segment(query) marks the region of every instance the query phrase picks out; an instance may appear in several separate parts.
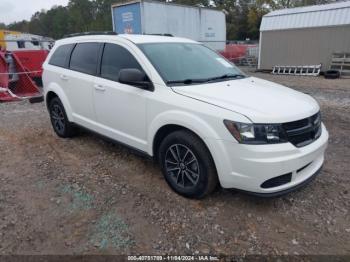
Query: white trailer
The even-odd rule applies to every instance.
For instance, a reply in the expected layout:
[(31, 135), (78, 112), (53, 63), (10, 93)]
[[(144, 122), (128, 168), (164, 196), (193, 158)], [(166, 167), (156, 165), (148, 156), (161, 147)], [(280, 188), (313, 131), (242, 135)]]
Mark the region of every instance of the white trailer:
[(120, 34), (126, 33), (133, 34), (170, 34), (179, 37), (183, 37), (202, 42), (214, 49), (220, 51), (225, 50), (226, 40), (226, 24), (224, 12), (214, 9), (189, 6), (166, 3), (147, 0), (141, 0), (112, 5), (113, 30)]

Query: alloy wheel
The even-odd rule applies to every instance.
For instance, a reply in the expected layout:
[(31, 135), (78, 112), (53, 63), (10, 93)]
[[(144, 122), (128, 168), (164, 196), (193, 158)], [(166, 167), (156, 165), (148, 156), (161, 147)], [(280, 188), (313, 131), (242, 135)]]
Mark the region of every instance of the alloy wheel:
[(187, 146), (180, 144), (172, 144), (167, 150), (165, 156), (165, 169), (167, 173), (176, 185), (182, 188), (188, 188), (195, 187), (198, 182), (200, 174), (199, 165), (198, 161), (195, 155)]
[(51, 112), (51, 116), (54, 127), (55, 128), (57, 132), (62, 133), (64, 132), (65, 124), (64, 112), (63, 111), (60, 105), (56, 104), (55, 103), (52, 107)]

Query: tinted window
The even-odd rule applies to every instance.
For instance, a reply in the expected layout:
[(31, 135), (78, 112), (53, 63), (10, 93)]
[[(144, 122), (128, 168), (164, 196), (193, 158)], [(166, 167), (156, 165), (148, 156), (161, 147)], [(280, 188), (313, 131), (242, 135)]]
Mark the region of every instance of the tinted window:
[(135, 68), (143, 71), (141, 67), (132, 54), (124, 48), (120, 46), (113, 44), (106, 44), (104, 50), (101, 66), (101, 77), (113, 80), (118, 82), (118, 76), (121, 69), (131, 68)]
[(166, 82), (177, 81), (181, 81), (189, 79), (194, 80), (199, 80), (218, 77), (225, 75), (242, 75), (243, 73), (235, 66), (215, 52), (201, 44), (187, 43), (150, 43), (148, 44), (143, 44), (139, 45), (142, 50), (161, 75)]
[(70, 69), (84, 73), (91, 74), (95, 74), (97, 65), (100, 44), (96, 43), (80, 43), (82, 44), (77, 44), (72, 53), (71, 58), (70, 65)]
[(18, 48), (25, 48), (25, 42), (23, 41), (17, 41), (17, 44)]
[(49, 64), (58, 66), (63, 67), (67, 67), (68, 57), (70, 54), (72, 47), (73, 49), (73, 44), (67, 44), (69, 45), (64, 45), (60, 46), (56, 49), (49, 62)]

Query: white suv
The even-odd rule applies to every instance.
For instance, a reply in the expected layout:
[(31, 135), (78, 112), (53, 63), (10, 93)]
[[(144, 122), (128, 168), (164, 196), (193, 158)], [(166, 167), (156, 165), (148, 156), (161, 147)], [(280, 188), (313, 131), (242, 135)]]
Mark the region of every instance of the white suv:
[(329, 134), (321, 121), (319, 105), (312, 97), (271, 82), (248, 76), (218, 54), (202, 44), (187, 39), (163, 36), (137, 35), (84, 35), (58, 40), (43, 66), (44, 95), (54, 131), (61, 137), (70, 137), (76, 134), (77, 127), (84, 127), (135, 149), (155, 158), (159, 163), (166, 180), (173, 190), (187, 197), (200, 198), (213, 191), (219, 183), (224, 188), (235, 188), (262, 196), (274, 196), (283, 194), (303, 186), (318, 174), (323, 162)]

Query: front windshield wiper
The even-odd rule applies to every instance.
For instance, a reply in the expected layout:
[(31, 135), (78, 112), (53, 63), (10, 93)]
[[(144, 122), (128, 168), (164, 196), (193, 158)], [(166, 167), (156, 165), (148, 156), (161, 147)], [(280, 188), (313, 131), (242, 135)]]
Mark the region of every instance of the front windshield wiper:
[(182, 80), (170, 80), (165, 83), (170, 84), (185, 84), (187, 85), (197, 83), (203, 83), (207, 81), (206, 79), (186, 79)]
[(198, 83), (205, 83), (209, 82), (223, 79), (238, 78), (245, 78), (246, 76), (242, 74), (225, 74), (221, 76), (204, 79), (193, 79), (175, 80), (171, 80), (167, 81), (167, 84), (183, 84), (188, 85)]
[(209, 78), (205, 81), (207, 82), (211, 82), (212, 81), (224, 79), (235, 78), (245, 78), (246, 76), (242, 74), (226, 74), (216, 77)]

